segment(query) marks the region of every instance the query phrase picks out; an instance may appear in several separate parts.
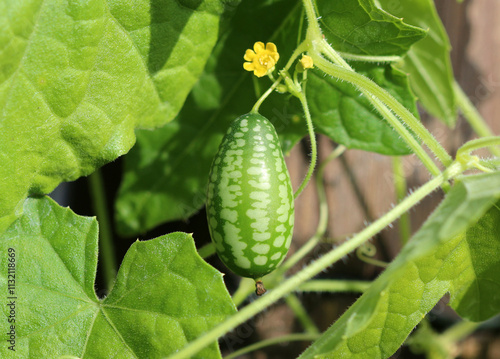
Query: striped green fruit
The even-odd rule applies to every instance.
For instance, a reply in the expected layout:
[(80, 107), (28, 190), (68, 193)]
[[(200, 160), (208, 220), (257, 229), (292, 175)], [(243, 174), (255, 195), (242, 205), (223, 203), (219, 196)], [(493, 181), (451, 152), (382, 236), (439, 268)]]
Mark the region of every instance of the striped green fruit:
[(257, 279), (273, 271), (282, 261), (286, 255), (292, 238), (294, 219), (294, 197), (289, 174), (283, 156), (277, 134), (272, 124), (264, 117), (255, 113), (249, 113), (234, 120), (223, 139), (211, 167), (207, 197), (207, 214), (210, 233), (219, 257), (228, 268), (238, 275)]

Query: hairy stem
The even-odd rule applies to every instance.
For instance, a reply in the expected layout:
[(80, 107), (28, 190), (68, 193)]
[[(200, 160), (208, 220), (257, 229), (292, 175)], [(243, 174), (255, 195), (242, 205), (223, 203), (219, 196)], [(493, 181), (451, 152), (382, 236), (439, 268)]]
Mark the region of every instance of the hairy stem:
[(397, 62), (403, 59), (399, 56), (374, 56), (364, 55), (354, 54), (342, 52), (337, 52), (342, 58), (353, 61), (368, 62), (382, 63), (389, 62)]
[(500, 145), (500, 136), (495, 136), (493, 137), (485, 137), (473, 140), (467, 142), (458, 149), (456, 156), (458, 160), (465, 159), (469, 157), (471, 152), (479, 149), (487, 147), (498, 150)]
[[(410, 112), (385, 90), (380, 87), (369, 79), (355, 72), (334, 64), (317, 54), (312, 56), (317, 67), (326, 73), (340, 79), (354, 84), (370, 101), (374, 106), (387, 120), (403, 139), (431, 173), (432, 175), (437, 176), (440, 172), (438, 168), (419, 143), (405, 126), (407, 126), (418, 136), (445, 166), (450, 166), (452, 159), (444, 149), (418, 120)], [(392, 113), (394, 112), (399, 118), (403, 119), (403, 123)]]
[[(394, 182), (396, 197), (398, 204), (406, 195), (407, 191), (407, 187), (406, 180), (402, 163), (401, 157), (395, 155), (392, 159), (392, 165), (394, 178)], [(400, 240), (403, 246), (407, 243), (410, 238), (411, 234), (411, 226), (410, 217), (408, 213), (404, 213), (398, 220), (398, 224), (400, 236)]]

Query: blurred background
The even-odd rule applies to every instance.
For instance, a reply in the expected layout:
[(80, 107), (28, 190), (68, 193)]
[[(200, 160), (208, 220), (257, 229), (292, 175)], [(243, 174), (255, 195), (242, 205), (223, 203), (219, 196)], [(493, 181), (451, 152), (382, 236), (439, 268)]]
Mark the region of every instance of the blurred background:
[[(496, 134), (500, 133), (500, 0), (470, 0), (459, 3), (455, 0), (438, 0), (436, 6), (449, 35), (452, 47), (451, 58), (456, 79)], [(389, 210), (396, 200), (391, 157), (350, 149), (326, 167), (324, 181), (329, 207), (329, 222), (326, 241), (317, 247), (294, 271), (321, 255)], [(261, 340), (305, 331), (287, 303), (281, 301), (219, 340), (223, 356)], [(317, 329), (324, 331), (355, 301), (360, 293), (296, 293)], [(488, 325), (457, 343), (452, 350), (450, 358), (500, 358), (500, 321), (492, 320)], [(296, 225), (290, 255), (313, 235), (316, 229), (318, 214), (318, 201), (313, 180), (296, 202)], [(460, 117), (455, 128), (451, 128), (421, 112), (422, 122), (453, 155), (460, 145), (475, 136), (468, 124)], [(62, 205), (71, 207), (76, 214), (93, 216), (94, 212), (88, 201), (90, 196), (86, 177), (73, 182), (63, 184), (52, 193), (52, 197)], [(322, 278), (373, 280), (381, 273), (383, 267), (368, 263), (352, 253), (323, 274)], [(210, 242), (204, 209), (187, 220), (166, 224), (140, 236), (139, 240), (147, 240), (170, 232), (181, 231), (193, 233), (198, 247)], [(375, 259), (389, 263), (401, 249), (398, 222), (385, 230), (373, 241), (376, 250)], [(307, 346), (309, 342), (295, 342), (288, 344), (280, 344), (237, 357), (244, 359), (288, 359), (297, 357)], [(310, 148), (306, 138), (293, 149), (287, 161), (293, 184), (296, 189), (307, 170)], [(105, 184), (109, 215), (113, 217), (112, 208), (121, 179), (122, 161), (118, 160), (101, 168)], [(460, 319), (447, 305), (445, 296), (427, 317), (431, 329), (440, 333)], [(413, 155), (403, 158), (403, 167), (409, 190), (418, 187), (429, 179), (428, 173)], [(444, 196), (436, 191), (410, 212), (411, 232), (416, 231)], [(229, 292), (234, 293), (241, 279), (228, 271), (214, 255), (206, 260), (225, 274), (225, 279)], [(115, 246), (119, 263), (130, 246), (137, 238), (122, 238), (115, 234)], [(427, 358), (414, 347), (403, 346), (392, 358)], [(325, 137), (318, 136), (320, 162), (337, 146)], [(98, 270), (97, 294), (104, 297), (106, 291)], [(256, 298), (251, 296), (243, 305)]]

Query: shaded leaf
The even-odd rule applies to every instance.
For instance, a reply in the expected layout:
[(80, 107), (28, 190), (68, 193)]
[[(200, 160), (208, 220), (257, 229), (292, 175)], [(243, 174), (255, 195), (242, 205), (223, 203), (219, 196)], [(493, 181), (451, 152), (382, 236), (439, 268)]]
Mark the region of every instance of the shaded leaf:
[(497, 258), (500, 253), (500, 202), (497, 202), (476, 224), (468, 229), (466, 233), (466, 237), (469, 248), (469, 253), (471, 265), (474, 268), (476, 279), (470, 283), (469, 287), (460, 298), (457, 298), (453, 306), (461, 316), (473, 321), (483, 321), (499, 313), (500, 299), (500, 281), (497, 274), (500, 273), (500, 260)]

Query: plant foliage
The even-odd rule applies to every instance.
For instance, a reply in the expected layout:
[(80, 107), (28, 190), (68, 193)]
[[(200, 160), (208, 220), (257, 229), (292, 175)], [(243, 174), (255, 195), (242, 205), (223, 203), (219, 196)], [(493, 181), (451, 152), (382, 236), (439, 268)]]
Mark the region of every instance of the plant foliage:
[[(297, 288), (370, 239), (438, 188), (443, 188), (446, 197), (388, 267), (365, 292), (300, 358), (388, 358), (398, 349), (436, 303), (448, 292), (451, 307), (464, 319), (481, 323), (500, 312), (500, 184), (499, 137), (482, 135), (462, 145), (456, 154), (449, 154), (419, 121), (418, 105), (451, 127), (455, 124), (458, 107), (475, 128), (485, 128), (482, 118), (458, 95), (449, 57), (450, 44), (431, 0), (397, 2), (386, 0), (210, 0), (92, 1), (22, 0), (0, 2), (0, 267), (0, 290), (11, 295), (15, 309), (3, 305), (3, 316), (15, 319), (7, 330), (15, 330), (15, 348), (0, 344), (0, 357), (53, 358), (221, 358), (217, 339)], [(96, 218), (81, 217), (46, 196), (61, 183), (76, 180), (123, 156), (124, 172), (114, 206), (116, 231), (125, 237), (137, 236), (170, 221), (188, 218), (204, 207), (209, 168), (229, 123), (242, 114), (257, 110), (274, 124), (285, 155), (307, 134), (311, 135), (313, 164), (316, 152), (314, 132), (325, 135), (342, 149), (358, 149), (390, 156), (416, 155), (433, 176), (430, 180), (365, 229), (293, 275), (284, 275), (300, 258), (291, 257), (269, 277), (270, 292), (237, 312), (234, 302), (248, 295), (244, 283), (231, 299), (220, 274), (195, 252), (197, 235), (178, 232), (131, 244), (106, 295), (97, 296), (95, 287), (98, 252), (108, 250), (97, 239), (108, 236), (104, 219), (101, 234)], [(278, 45), (280, 60), (266, 78), (258, 79), (242, 69), (243, 55), (257, 40)], [(324, 236), (328, 215), (321, 180), (317, 181), (321, 205), (318, 232), (296, 255), (303, 256)], [(314, 61), (314, 68), (303, 72), (294, 66), (304, 53)], [(494, 156), (479, 158), (471, 152), (487, 147)]]

